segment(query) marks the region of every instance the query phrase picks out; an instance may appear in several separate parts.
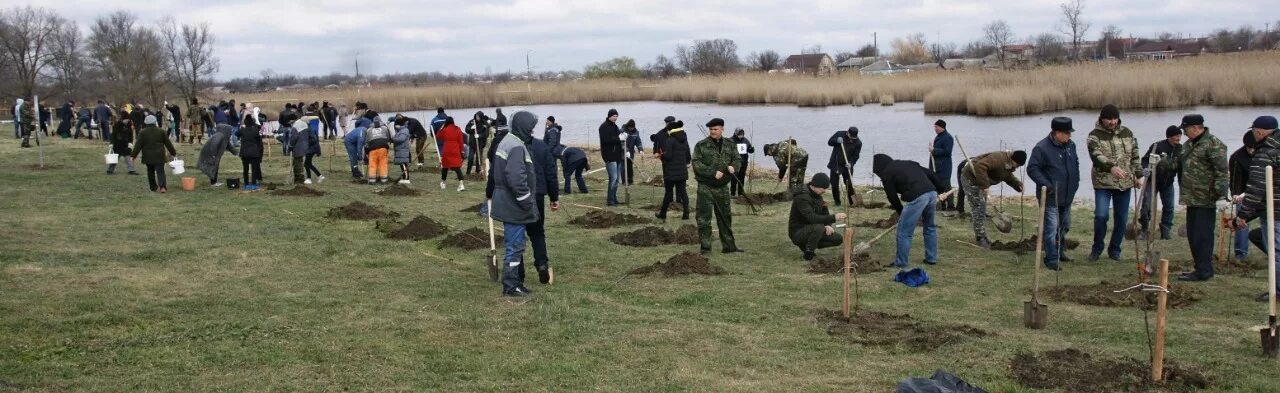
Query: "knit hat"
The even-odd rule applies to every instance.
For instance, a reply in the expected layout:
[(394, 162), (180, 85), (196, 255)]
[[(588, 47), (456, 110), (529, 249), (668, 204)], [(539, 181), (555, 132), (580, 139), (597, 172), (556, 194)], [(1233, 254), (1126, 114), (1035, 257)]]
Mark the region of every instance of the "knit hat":
[(676, 121), (676, 118), (673, 116), (666, 116), (664, 119), (664, 123), (668, 123), (666, 124), (672, 123)]
[(619, 115), (619, 112), (615, 109), (610, 109), (606, 117), (611, 117)]
[(1011, 157), (1015, 163), (1016, 163), (1020, 166), (1025, 165), (1027, 157), (1027, 153), (1022, 150), (1017, 150), (1012, 153)]
[(847, 129), (847, 131), (850, 136), (857, 138), (859, 131), (860, 130), (856, 127), (852, 126)]
[(815, 187), (823, 189), (828, 189), (831, 185), (829, 176), (825, 173), (818, 173), (813, 175), (809, 184)]
[(147, 115), (144, 119), (144, 124), (149, 125), (155, 125), (157, 124), (157, 120), (155, 116), (153, 115)]
[(551, 122), (554, 123), (556, 122), (556, 120), (554, 116), (547, 116), (546, 120)]
[(723, 119), (717, 118), (712, 118), (707, 124), (706, 122), (706, 127), (709, 128), (716, 127), (718, 126), (723, 127), (725, 123)]
[(1120, 114), (1118, 109), (1119, 108), (1112, 104), (1106, 104), (1101, 110), (1100, 114), (1099, 119), (1120, 119)]
[(943, 128), (944, 130), (947, 128), (947, 124), (944, 120), (940, 119), (937, 119), (939, 120), (935, 121), (934, 125)]
[(1166, 138), (1170, 138), (1175, 136), (1177, 135), (1181, 135), (1181, 130), (1178, 126), (1174, 125), (1170, 125), (1172, 126), (1167, 127), (1165, 135), (1166, 135)]
[(455, 121), (453, 117), (449, 116), (450, 117), (446, 117), (445, 125), (454, 125), (455, 123)]

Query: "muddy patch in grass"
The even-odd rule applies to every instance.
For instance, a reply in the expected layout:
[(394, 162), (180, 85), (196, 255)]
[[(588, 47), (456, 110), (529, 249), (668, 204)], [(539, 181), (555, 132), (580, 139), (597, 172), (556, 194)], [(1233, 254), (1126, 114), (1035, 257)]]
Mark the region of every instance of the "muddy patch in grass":
[(611, 211), (599, 210), (595, 210), (573, 219), (569, 223), (589, 229), (600, 229), (631, 225), (652, 223), (652, 220), (633, 215), (616, 213)]
[(899, 315), (863, 310), (847, 319), (843, 318), (839, 311), (831, 310), (819, 310), (817, 318), (819, 323), (824, 324), (827, 334), (858, 344), (895, 347), (902, 346), (916, 352), (931, 351), (940, 346), (960, 342), (968, 339), (986, 337), (994, 334), (966, 325), (949, 325), (929, 323), (918, 321), (908, 315)]
[[(445, 234), (448, 230), (446, 226), (426, 216), (419, 215), (408, 223), (399, 228), (391, 230), (390, 226), (395, 224), (388, 224), (387, 237), (392, 239), (417, 241), (435, 238)], [(379, 221), (379, 225), (383, 225), (383, 221)]]
[(378, 194), (384, 196), (417, 196), (422, 195), (420, 191), (408, 187), (397, 183), (398, 184), (393, 184), (383, 189), (375, 192)]
[[(1098, 284), (1086, 285), (1064, 285), (1056, 287), (1042, 287), (1042, 291), (1046, 292), (1048, 297), (1057, 301), (1078, 303), (1084, 305), (1107, 307), (1140, 307), (1154, 309), (1157, 301), (1157, 293), (1132, 290), (1119, 293), (1113, 292), (1131, 286), (1132, 282), (1116, 283), (1104, 281)], [(1180, 284), (1170, 284), (1170, 291), (1167, 304), (1169, 308), (1180, 308), (1189, 306), (1202, 299), (1206, 296), (1200, 289), (1192, 286)]]
[(1171, 361), (1166, 362), (1164, 369), (1164, 382), (1158, 385), (1150, 381), (1151, 369), (1149, 363), (1131, 358), (1119, 359), (1096, 358), (1078, 349), (1064, 349), (1037, 354), (1021, 353), (1014, 356), (1010, 363), (1012, 378), (1024, 387), (1039, 389), (1057, 389), (1068, 392), (1098, 393), (1107, 392), (1137, 392), (1160, 391), (1189, 392), (1210, 388), (1213, 381), (1200, 370), (1179, 365)]
[(355, 201), (348, 204), (330, 209), (327, 215), (328, 217), (337, 219), (364, 220), (393, 219), (399, 216), (399, 213), (385, 211), (377, 207), (369, 205), (359, 201)]
[[(837, 255), (833, 257), (818, 257), (813, 260), (808, 262), (808, 270), (810, 273), (823, 274), (843, 274), (844, 264), (842, 256)], [(855, 255), (851, 261), (851, 265), (856, 273), (861, 274), (880, 272), (885, 270), (884, 264), (871, 260), (867, 255)]]
[(872, 221), (864, 221), (856, 223), (852, 223), (853, 226), (858, 227), (881, 229), (886, 229), (894, 226), (899, 220), (899, 215), (895, 212), (888, 217), (883, 219)]
[(473, 206), (468, 207), (461, 210), (458, 212), (467, 213), (478, 213), (480, 212), (483, 205), (483, 203), (479, 204), (477, 204)]
[[(451, 234), (442, 240), (438, 248), (451, 247), (471, 251), (469, 250), (487, 249), (490, 245), (488, 232), (479, 228), (469, 228), (469, 229)], [(495, 234), (495, 245), (503, 244), (504, 238), (501, 234)]]
[(672, 277), (682, 275), (696, 274), (705, 275), (722, 275), (728, 273), (722, 267), (711, 265), (706, 257), (694, 252), (687, 251), (674, 256), (665, 262), (658, 262), (651, 265), (640, 267), (632, 270), (627, 274), (634, 275), (647, 275), (651, 273), (660, 273), (665, 277)]
[(776, 193), (752, 193), (735, 198), (736, 201), (741, 204), (758, 205), (765, 205), (790, 201), (790, 196), (785, 192), (780, 192)]
[(315, 197), (327, 195), (325, 192), (313, 189), (304, 185), (298, 185), (293, 188), (285, 190), (283, 189), (279, 189), (270, 192), (271, 195), (282, 196), (294, 196)]
[[(991, 249), (997, 251), (1010, 251), (1018, 253), (1027, 253), (1035, 251), (1038, 240), (1037, 234), (1030, 237), (1019, 241), (994, 241), (991, 245)], [(1064, 242), (1067, 250), (1075, 250), (1080, 244), (1078, 240), (1067, 238)]]
[(635, 231), (616, 234), (610, 237), (611, 241), (616, 244), (635, 247), (651, 247), (676, 244), (698, 244), (699, 240), (696, 227), (692, 225), (686, 225), (673, 232), (661, 227), (651, 226), (639, 229)]

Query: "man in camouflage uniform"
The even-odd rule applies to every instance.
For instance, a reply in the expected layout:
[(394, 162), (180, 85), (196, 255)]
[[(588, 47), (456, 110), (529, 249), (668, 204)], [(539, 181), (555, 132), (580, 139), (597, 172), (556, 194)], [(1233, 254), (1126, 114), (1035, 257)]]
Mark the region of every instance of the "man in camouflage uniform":
[(999, 151), (982, 154), (974, 158), (971, 165), (965, 165), (961, 171), (961, 178), (959, 183), (965, 193), (969, 195), (972, 212), (972, 223), (976, 241), (979, 246), (985, 249), (990, 249), (991, 243), (987, 234), (985, 225), (988, 218), (987, 209), (988, 191), (990, 187), (1003, 182), (1013, 188), (1017, 192), (1021, 193), (1023, 189), (1022, 183), (1017, 179), (1017, 169), (1026, 163), (1027, 155), (1025, 151), (1018, 150), (1013, 152)]
[[(1119, 109), (1114, 105), (1107, 104), (1102, 109), (1095, 127), (1088, 135), (1087, 147), (1093, 166), (1091, 172), (1092, 183), (1095, 191), (1094, 222), (1094, 237), (1089, 260), (1097, 261), (1105, 248), (1110, 259), (1120, 261), (1124, 234), (1130, 208), (1132, 189), (1142, 187), (1140, 159), (1138, 151), (1137, 141), (1131, 130), (1121, 124)], [(1109, 245), (1105, 244), (1111, 210), (1115, 210), (1114, 223), (1111, 228), (1112, 232)]]
[(207, 109), (200, 105), (197, 98), (192, 98), (188, 107), (186, 119), (188, 123), (189, 135), (189, 144), (194, 144), (196, 139), (200, 139), (202, 143), (205, 132), (205, 119)]
[(37, 121), (34, 104), (24, 103), (19, 99), (18, 103), (19, 109), (19, 114), (15, 118), (15, 122), (20, 132), (22, 140), (21, 147), (26, 148), (31, 147), (30, 140), (31, 136), (35, 131)]
[[(1248, 236), (1255, 246), (1266, 253), (1269, 246), (1265, 243), (1268, 236), (1275, 236), (1280, 228), (1272, 225), (1276, 217), (1267, 216), (1266, 206), (1267, 188), (1265, 173), (1267, 167), (1280, 168), (1280, 133), (1275, 132), (1280, 125), (1274, 116), (1260, 116), (1252, 123), (1249, 135), (1255, 143), (1256, 149), (1251, 159), (1246, 191), (1235, 199), (1240, 205), (1232, 226), (1238, 230), (1247, 230), (1249, 221), (1258, 219), (1262, 225), (1250, 232)], [(1262, 302), (1270, 300), (1270, 289), (1257, 296), (1256, 300)], [(1273, 189), (1273, 198), (1280, 197), (1280, 190)], [(1280, 183), (1273, 183), (1272, 188), (1279, 188)], [(1280, 283), (1275, 284), (1280, 288)]]
[(805, 178), (805, 170), (807, 166), (808, 158), (807, 152), (803, 149), (799, 147), (794, 139), (789, 139), (778, 143), (765, 145), (764, 150), (764, 155), (773, 157), (778, 168), (779, 172), (778, 178), (780, 183), (784, 176), (788, 178), (788, 195), (796, 189), (804, 186)]
[(1227, 150), (1225, 144), (1209, 132), (1202, 115), (1192, 114), (1183, 117), (1181, 127), (1188, 138), (1180, 158), (1180, 167), (1179, 182), (1181, 190), (1181, 203), (1187, 207), (1187, 224), (1188, 240), (1195, 265), (1195, 271), (1180, 274), (1178, 279), (1184, 281), (1207, 281), (1214, 276), (1213, 263), (1214, 233), (1217, 226), (1215, 209), (1225, 209), (1228, 205), (1228, 173)]
[(736, 246), (731, 224), (730, 197), (729, 187), (735, 177), (733, 175), (740, 159), (734, 142), (723, 137), (724, 123), (723, 119), (715, 118), (706, 124), (710, 136), (696, 144), (694, 151), (693, 170), (698, 185), (696, 219), (700, 240), (700, 252), (705, 255), (711, 253), (711, 222), (713, 215), (717, 225), (723, 253), (739, 253), (744, 251)]

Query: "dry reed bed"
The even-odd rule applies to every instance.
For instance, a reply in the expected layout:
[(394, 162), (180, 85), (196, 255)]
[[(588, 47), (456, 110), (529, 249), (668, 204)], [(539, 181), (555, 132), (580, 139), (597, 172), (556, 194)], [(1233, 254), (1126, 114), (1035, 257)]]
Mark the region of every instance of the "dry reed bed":
[(657, 82), (622, 80), (600, 80), (498, 84), (275, 92), (237, 96), (242, 101), (261, 102), (268, 107), (279, 106), (272, 102), (329, 100), (351, 104), (359, 100), (386, 111), (425, 109), (441, 106), (448, 108), (491, 107), (536, 104), (568, 104), (652, 100), (676, 102), (713, 102), (730, 105), (753, 104), (793, 104), (803, 106), (860, 105), (872, 103), (923, 102), (926, 113), (962, 113), (986, 116), (1033, 114), (1068, 109), (1095, 109), (1111, 102), (1124, 109), (1149, 109), (1201, 105), (1274, 105), (1280, 103), (1280, 52), (1204, 56), (1172, 62), (1122, 63), (1090, 63), (1005, 72), (973, 70), (916, 72), (886, 76), (867, 76), (848, 74), (826, 78), (784, 75), (740, 74), (716, 77), (675, 78)]

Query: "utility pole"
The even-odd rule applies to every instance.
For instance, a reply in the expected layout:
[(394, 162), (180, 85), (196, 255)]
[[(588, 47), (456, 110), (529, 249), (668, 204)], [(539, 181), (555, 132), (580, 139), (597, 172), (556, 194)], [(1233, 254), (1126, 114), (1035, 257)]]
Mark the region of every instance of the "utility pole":
[(880, 52), (878, 50), (878, 41), (877, 32), (873, 32), (873, 48), (875, 51), (875, 55), (877, 58), (880, 56)]
[(530, 55), (533, 50), (526, 50), (526, 59), (527, 75), (526, 79), (527, 85), (527, 97), (532, 103), (532, 92), (531, 87), (532, 73), (532, 69), (530, 61)]
[(360, 53), (361, 52), (356, 52), (355, 55), (355, 77), (358, 81), (360, 78), (359, 61), (358, 61)]

